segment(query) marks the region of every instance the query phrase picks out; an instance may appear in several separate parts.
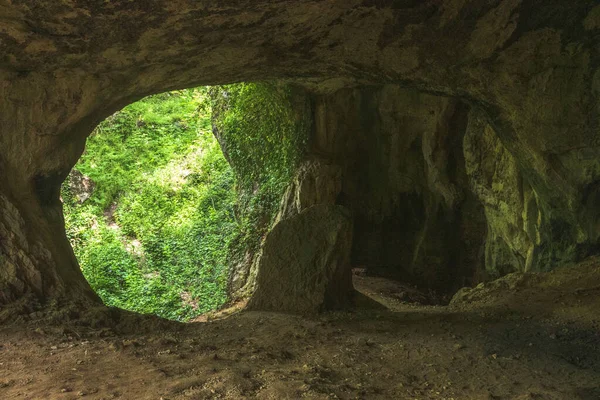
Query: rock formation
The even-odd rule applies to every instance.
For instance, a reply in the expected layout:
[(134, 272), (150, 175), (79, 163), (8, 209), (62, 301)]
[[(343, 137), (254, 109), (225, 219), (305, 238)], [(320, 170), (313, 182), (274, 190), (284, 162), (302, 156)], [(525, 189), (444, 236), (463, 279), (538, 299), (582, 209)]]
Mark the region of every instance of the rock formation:
[(253, 309), (302, 313), (312, 313), (325, 309), (332, 309), (346, 306), (351, 303), (352, 289), (350, 262), (350, 254), (352, 243), (352, 220), (347, 210), (339, 206), (316, 205), (308, 208), (293, 216), (278, 222), (268, 234), (257, 260), (257, 270), (256, 289), (248, 305), (248, 309)]
[[(402, 253), (395, 269), (436, 285), (470, 279), (474, 269), (449, 268), (453, 265), (477, 265), (476, 270), (499, 275), (514, 269), (545, 270), (600, 250), (600, 7), (595, 0), (505, 0), (479, 1), (275, 0), (222, 2), (187, 0), (114, 1), (98, 3), (16, 0), (0, 3), (0, 294), (1, 305), (30, 293), (42, 298), (97, 299), (83, 278), (65, 235), (59, 193), (60, 185), (82, 152), (86, 138), (98, 122), (125, 105), (148, 94), (184, 87), (248, 80), (283, 79), (302, 84), (316, 96), (314, 154), (341, 168), (341, 193), (336, 201), (356, 213), (353, 257), (361, 262), (386, 265), (392, 256), (387, 250), (404, 242), (410, 251)], [(477, 249), (485, 246), (484, 266)], [(380, 240), (381, 231), (395, 234)], [(404, 221), (396, 227), (390, 219)], [(484, 227), (488, 238), (482, 244)]]

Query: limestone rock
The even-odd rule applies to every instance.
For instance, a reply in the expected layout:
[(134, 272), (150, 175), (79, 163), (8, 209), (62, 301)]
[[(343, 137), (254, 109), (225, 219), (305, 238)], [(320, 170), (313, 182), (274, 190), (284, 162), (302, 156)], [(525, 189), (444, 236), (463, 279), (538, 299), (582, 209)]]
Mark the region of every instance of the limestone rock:
[(347, 89), (318, 98), (315, 113), (316, 117), (312, 153), (340, 167), (342, 185), (336, 201), (351, 210), (354, 218), (353, 266), (364, 267), (372, 273), (411, 282), (425, 288), (433, 288), (450, 291), (475, 281), (483, 269), (483, 246), (486, 230), (485, 217), (481, 205), (471, 193), (464, 165), (462, 141), (466, 128), (468, 106), (454, 99), (432, 96), (390, 85), (376, 87)]
[(323, 204), (334, 205), (341, 190), (341, 169), (339, 165), (332, 164), (328, 164), (323, 160), (316, 159), (304, 162), (298, 169), (295, 177), (286, 190), (282, 200), (280, 210), (276, 219), (278, 221), (291, 217), (314, 205)]
[[(506, 149), (480, 112), (473, 110), (469, 116), (469, 125), (463, 142), (466, 167), (470, 188), (484, 206), (488, 230), (486, 244), (486, 269), (491, 277), (498, 277), (514, 271), (525, 271), (527, 266), (531, 267), (532, 260), (527, 260), (530, 250), (536, 242), (537, 230), (537, 205), (535, 197), (532, 198), (533, 205), (529, 203), (527, 213), (525, 212), (524, 191), (531, 190), (523, 178), (515, 159)], [(527, 224), (530, 229), (523, 229)]]
[(312, 313), (322, 310), (347, 306), (350, 302), (352, 290), (350, 259), (350, 254), (352, 239), (352, 222), (347, 210), (340, 206), (318, 205), (309, 208), (294, 216), (278, 222), (268, 234), (258, 260), (259, 264), (256, 289), (248, 305), (248, 309), (305, 313)]

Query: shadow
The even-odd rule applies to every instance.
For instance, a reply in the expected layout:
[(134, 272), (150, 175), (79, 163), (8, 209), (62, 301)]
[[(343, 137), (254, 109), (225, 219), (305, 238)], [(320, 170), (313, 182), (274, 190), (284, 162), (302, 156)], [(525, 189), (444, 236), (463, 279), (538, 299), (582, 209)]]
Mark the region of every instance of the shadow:
[(376, 310), (389, 310), (386, 306), (370, 297), (356, 290), (355, 290), (352, 297), (353, 301), (353, 305), (355, 309)]
[(596, 400), (600, 399), (600, 387), (597, 387), (593, 388), (587, 388), (581, 389), (577, 391), (577, 395), (580, 396), (581, 400)]

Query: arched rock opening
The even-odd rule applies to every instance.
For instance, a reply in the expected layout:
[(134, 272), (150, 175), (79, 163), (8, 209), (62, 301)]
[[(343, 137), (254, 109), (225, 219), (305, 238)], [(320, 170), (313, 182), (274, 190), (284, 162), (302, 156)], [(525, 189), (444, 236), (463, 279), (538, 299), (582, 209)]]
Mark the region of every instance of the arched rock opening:
[[(465, 169), (486, 217), (485, 269), (506, 272), (503, 266), (528, 270), (547, 270), (598, 251), (600, 234), (596, 196), (600, 172), (600, 74), (598, 5), (595, 0), (538, 2), (529, 0), (479, 2), (449, 1), (400, 2), (260, 1), (223, 5), (212, 2), (158, 0), (136, 3), (117, 1), (97, 5), (65, 4), (48, 1), (22, 1), (3, 6), (0, 80), (0, 304), (10, 303), (30, 293), (42, 298), (96, 299), (82, 276), (65, 235), (57, 188), (82, 152), (84, 140), (98, 122), (126, 104), (145, 95), (171, 89), (244, 80), (287, 79), (301, 84), (317, 95), (315, 126), (327, 128), (315, 137), (324, 143), (344, 137), (335, 133), (336, 118), (326, 115), (365, 107), (342, 94), (333, 94), (337, 89), (370, 85), (397, 84), (424, 92), (462, 98), (471, 108), (464, 144)], [(478, 222), (482, 211), (474, 206), (445, 215), (455, 193), (449, 187), (462, 179), (455, 152), (447, 152), (435, 136), (421, 142), (422, 163), (427, 164), (427, 174), (415, 167), (415, 175), (427, 180), (429, 192), (401, 191), (404, 207), (394, 209), (406, 221), (413, 217), (412, 232), (427, 228), (447, 232), (445, 225), (429, 225), (428, 216)], [(356, 233), (368, 235), (379, 230), (394, 232), (395, 226), (386, 227), (382, 211), (374, 208), (367, 219), (358, 220)], [(343, 174), (341, 203), (355, 196), (351, 204), (374, 203), (353, 181), (351, 174)], [(355, 172), (370, 179), (369, 168), (382, 163), (381, 146), (368, 144), (372, 158)], [(414, 235), (409, 241), (413, 256), (411, 265), (432, 264)], [(372, 130), (394, 112), (380, 112), (358, 122)], [(446, 105), (435, 118), (447, 115), (447, 128), (464, 123)], [(500, 161), (487, 163), (480, 150), (495, 151)], [(459, 250), (455, 264), (480, 257)], [(514, 190), (504, 190), (504, 177), (508, 177)], [(456, 167), (430, 174), (453, 162)], [(375, 96), (366, 88), (360, 98)], [(372, 181), (369, 187), (371, 194), (379, 184)], [(471, 275), (453, 271), (458, 278)], [(432, 268), (434, 281), (440, 269)], [(407, 155), (420, 153), (415, 146)], [(440, 104), (453, 101), (438, 98)]]

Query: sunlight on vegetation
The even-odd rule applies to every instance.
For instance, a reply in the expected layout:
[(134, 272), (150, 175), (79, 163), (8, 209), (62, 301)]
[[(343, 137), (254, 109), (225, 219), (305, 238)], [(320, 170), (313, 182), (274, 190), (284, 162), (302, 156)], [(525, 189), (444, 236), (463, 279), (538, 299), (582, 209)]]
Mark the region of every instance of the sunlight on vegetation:
[[(277, 208), (279, 200), (300, 158), (306, 139), (307, 127), (294, 115), (289, 91), (267, 84), (238, 84), (218, 87), (190, 89), (151, 96), (130, 105), (105, 120), (88, 139), (85, 152), (62, 188), (67, 233), (86, 278), (107, 305), (177, 320), (186, 321), (223, 305), (227, 300), (228, 265), (233, 255), (252, 247), (257, 247)], [(219, 140), (212, 133), (212, 122)]]
[(264, 84), (237, 84), (209, 88), (211, 100), (214, 129), (236, 174), (238, 194), (237, 214), (240, 218), (240, 231), (232, 243), (230, 251), (232, 262), (243, 257), (244, 252), (257, 250), (261, 239), (266, 233), (277, 210), (284, 191), (293, 176), (306, 147), (311, 125), (311, 110), (306, 98), (296, 94), (291, 88)]

